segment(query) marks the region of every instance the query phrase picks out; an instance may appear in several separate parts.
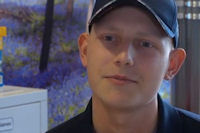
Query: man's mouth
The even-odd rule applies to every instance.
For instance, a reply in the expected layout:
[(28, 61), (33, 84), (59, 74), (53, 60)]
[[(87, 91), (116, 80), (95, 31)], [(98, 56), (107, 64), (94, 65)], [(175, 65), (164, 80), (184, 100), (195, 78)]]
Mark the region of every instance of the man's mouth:
[(109, 75), (111, 76), (106, 76), (104, 77), (110, 80), (114, 83), (120, 85), (122, 85), (132, 83), (137, 83), (137, 81), (131, 79), (126, 76), (122, 75)]

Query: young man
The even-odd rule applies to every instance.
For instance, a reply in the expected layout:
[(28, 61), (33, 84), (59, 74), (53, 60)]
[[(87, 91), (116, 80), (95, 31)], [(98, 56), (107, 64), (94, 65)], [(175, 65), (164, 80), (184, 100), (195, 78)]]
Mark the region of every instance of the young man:
[(176, 75), (185, 59), (186, 55), (185, 51), (181, 48), (177, 48), (178, 42), (178, 27), (176, 7), (174, 0), (96, 0), (94, 7), (92, 16), (89, 22), (89, 33), (83, 33), (78, 40), (81, 60), (83, 65), (87, 68), (89, 83), (93, 93), (92, 99), (90, 101), (85, 112), (49, 131), (48, 133), (200, 133), (200, 116), (194, 114), (180, 109), (175, 108), (165, 103), (157, 94), (163, 79), (170, 80)]

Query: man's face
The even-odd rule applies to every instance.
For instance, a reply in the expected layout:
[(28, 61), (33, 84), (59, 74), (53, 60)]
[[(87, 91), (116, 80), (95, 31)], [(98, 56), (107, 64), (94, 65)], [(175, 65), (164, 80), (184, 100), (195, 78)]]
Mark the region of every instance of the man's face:
[(123, 7), (112, 11), (102, 18), (98, 23), (94, 24), (90, 34), (81, 34), (79, 41), (79, 46), (81, 58), (83, 65), (87, 68), (89, 83), (93, 93), (93, 97), (110, 106), (121, 108), (127, 108), (145, 105), (156, 99), (157, 93), (162, 81), (168, 72), (170, 65), (170, 55), (172, 48), (172, 43), (171, 38), (167, 37), (152, 17), (148, 14), (140, 9), (131, 7)]

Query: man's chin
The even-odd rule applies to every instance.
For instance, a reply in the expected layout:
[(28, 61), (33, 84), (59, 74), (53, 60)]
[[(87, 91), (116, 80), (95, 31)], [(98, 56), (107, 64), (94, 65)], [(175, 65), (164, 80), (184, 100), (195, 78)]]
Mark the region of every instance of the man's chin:
[(141, 100), (134, 99), (130, 99), (119, 97), (121, 98), (116, 97), (112, 98), (114, 97), (108, 99), (104, 99), (104, 105), (110, 108), (111, 108), (119, 110), (128, 110), (132, 109), (131, 110), (140, 105), (141, 103), (142, 105)]

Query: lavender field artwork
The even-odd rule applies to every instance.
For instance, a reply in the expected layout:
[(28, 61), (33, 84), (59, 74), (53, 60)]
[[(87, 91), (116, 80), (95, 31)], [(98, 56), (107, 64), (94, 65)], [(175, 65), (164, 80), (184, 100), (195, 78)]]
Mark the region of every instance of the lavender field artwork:
[[(51, 128), (83, 111), (87, 103), (91, 96), (91, 92), (87, 80), (87, 74), (85, 68), (82, 67), (79, 56), (77, 44), (77, 39), (80, 33), (85, 32), (86, 21), (88, 10), (88, 5), (91, 0), (54, 0), (54, 12), (52, 34), (49, 54), (48, 65), (46, 70), (42, 72), (39, 70), (41, 50), (43, 44), (42, 40), (43, 40), (46, 6), (47, 0), (0, 0), (0, 26), (7, 26), (8, 34), (4, 40), (3, 61), (4, 83), (7, 85), (12, 85), (28, 87), (40, 88), (48, 90), (48, 108), (49, 128)], [(161, 88), (160, 93), (168, 102), (170, 98), (170, 84), (168, 81), (164, 81)]]

